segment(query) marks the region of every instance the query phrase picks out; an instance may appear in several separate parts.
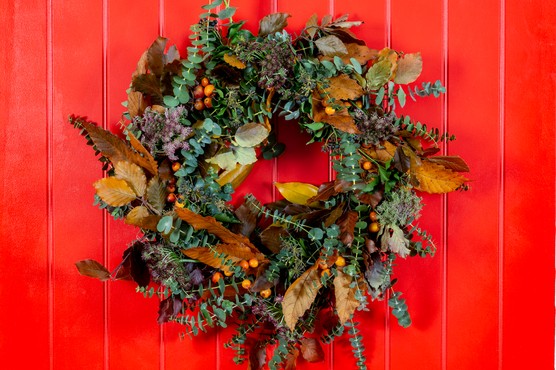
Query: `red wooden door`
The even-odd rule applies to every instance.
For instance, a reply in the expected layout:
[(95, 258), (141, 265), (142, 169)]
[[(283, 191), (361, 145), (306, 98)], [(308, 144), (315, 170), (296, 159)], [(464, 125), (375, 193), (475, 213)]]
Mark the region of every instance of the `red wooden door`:
[[(232, 0), (239, 9), (237, 18), (249, 19), (249, 26), (255, 29), (259, 18), (272, 11), (292, 13), (289, 30), (299, 30), (310, 15), (350, 13), (352, 18), (366, 21), (356, 33), (377, 49), (387, 45), (410, 52), (421, 50), (425, 64), (423, 80), (441, 79), (448, 88), (446, 97), (407, 108), (418, 118), (457, 135), (458, 140), (448, 145), (447, 152), (461, 154), (472, 167), (471, 192), (425, 198), (424, 223), (440, 246), (435, 258), (401, 260), (396, 272), (413, 316), (413, 326), (403, 330), (391, 319), (383, 303), (374, 303), (372, 311), (360, 315), (370, 369), (552, 369), (554, 365), (554, 208), (555, 36), (556, 12), (553, 2), (536, 0), (464, 1), (431, 0), (421, 4), (411, 0), (327, 1)], [(137, 231), (116, 222), (92, 206), (92, 182), (102, 176), (97, 160), (65, 119), (71, 112), (85, 115), (114, 129), (136, 60), (158, 34), (168, 37), (184, 51), (188, 26), (195, 22), (203, 1), (152, 0), (116, 1), (3, 0), (0, 4), (0, 21), (4, 37), (1, 48), (0, 103), (0, 176), (0, 234), (0, 342), (2, 369), (233, 369), (232, 354), (221, 347), (232, 332), (221, 330), (190, 340), (179, 341), (180, 327), (156, 325), (157, 303), (134, 292), (132, 283), (104, 284), (78, 276), (73, 262), (91, 257), (113, 267)], [(327, 158), (316, 148), (307, 149), (293, 125), (284, 124), (279, 130), (290, 150), (276, 161), (258, 165), (250, 182), (239, 193), (252, 192), (264, 202), (273, 199), (272, 181), (302, 181), (320, 183), (330, 176)], [(302, 364), (301, 369), (346, 369), (355, 367), (346, 338), (327, 348), (325, 364)]]

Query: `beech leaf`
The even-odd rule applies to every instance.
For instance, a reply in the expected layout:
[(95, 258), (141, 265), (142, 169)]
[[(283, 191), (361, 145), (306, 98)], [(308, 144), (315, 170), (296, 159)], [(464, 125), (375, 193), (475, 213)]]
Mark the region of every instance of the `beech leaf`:
[(159, 216), (150, 214), (147, 208), (143, 206), (139, 206), (134, 208), (126, 215), (125, 222), (127, 224), (139, 227), (145, 229), (153, 231), (157, 231), (157, 226), (159, 221), (161, 217)]
[(166, 186), (160, 181), (158, 177), (154, 177), (149, 181), (146, 192), (148, 202), (159, 212), (161, 213), (165, 206), (167, 193), (166, 195)]
[(136, 151), (142, 155), (144, 160), (137, 164), (141, 166), (151, 173), (152, 175), (157, 176), (158, 174), (158, 163), (151, 154), (132, 133), (128, 131), (127, 134), (129, 141), (131, 145)]
[(258, 37), (264, 37), (268, 35), (273, 34), (277, 32), (281, 32), (287, 25), (287, 19), (291, 16), (286, 13), (275, 13), (264, 16), (259, 23), (259, 28)]
[(298, 321), (312, 305), (322, 285), (320, 277), (318, 265), (315, 264), (307, 270), (297, 279), (293, 282), (287, 290), (282, 301), (282, 309), (286, 326), (290, 328), (290, 330), (294, 331)]
[(447, 193), (455, 190), (469, 180), (460, 174), (435, 163), (426, 160), (422, 160), (421, 165), (411, 167), (411, 174), (418, 182), (415, 189), (429, 193)]
[(351, 78), (346, 74), (342, 74), (340, 75), (329, 79), (329, 87), (325, 89), (326, 94), (331, 98), (338, 100), (355, 100), (361, 97), (364, 93), (363, 89), (359, 83)]
[(437, 156), (433, 157), (428, 157), (428, 161), (441, 165), (446, 168), (458, 172), (469, 172), (470, 170), (467, 164), (461, 157), (457, 156)]
[(398, 84), (408, 84), (414, 82), (420, 75), (422, 71), (422, 58), (420, 53), (414, 53), (412, 54), (405, 54), (402, 58), (398, 59), (397, 64), (397, 68), (395, 74), (394, 82)]
[(308, 205), (308, 200), (316, 196), (318, 192), (318, 188), (312, 184), (297, 182), (289, 182), (287, 183), (276, 183), (274, 184), (279, 191), (282, 196), (287, 200), (293, 203), (301, 205)]
[(158, 77), (153, 74), (143, 74), (135, 77), (132, 81), (132, 86), (133, 90), (138, 91), (153, 98), (152, 103), (157, 104), (162, 103), (163, 99), (160, 84)]
[(321, 362), (324, 358), (324, 352), (320, 343), (317, 339), (304, 337), (299, 341), (301, 342), (300, 349), (301, 354), (304, 359), (309, 362)]
[(136, 91), (130, 91), (128, 95), (127, 106), (128, 111), (131, 119), (137, 116), (141, 116), (144, 112), (145, 108), (147, 107), (147, 103), (143, 98), (143, 93)]
[(333, 35), (322, 37), (316, 40), (315, 43), (321, 54), (325, 56), (343, 56), (348, 53), (347, 49), (344, 43), (337, 37)]
[(235, 190), (242, 184), (249, 174), (253, 168), (254, 164), (242, 165), (238, 163), (233, 169), (224, 171), (225, 172), (221, 173), (216, 181), (220, 186), (224, 186), (225, 184), (230, 183)]
[(340, 270), (337, 270), (337, 275), (334, 279), (335, 304), (337, 313), (341, 324), (343, 324), (349, 320), (359, 305), (360, 303), (355, 296), (355, 287), (351, 288), (352, 281), (353, 281), (352, 277), (344, 273)]
[(227, 152), (222, 152), (218, 154), (213, 157), (206, 160), (206, 162), (216, 164), (220, 168), (229, 171), (233, 170), (237, 165), (238, 163), (235, 156), (234, 152), (230, 151), (225, 151)]
[(246, 67), (245, 63), (240, 60), (239, 59), (236, 55), (232, 54), (224, 54), (223, 58), (225, 62), (231, 66), (236, 68), (239, 69), (245, 69)]
[(288, 231), (281, 226), (276, 224), (272, 224), (262, 231), (260, 235), (261, 241), (264, 246), (274, 253), (278, 253), (282, 248), (282, 237), (288, 236)]
[(235, 264), (243, 260), (249, 260), (255, 258), (261, 262), (264, 261), (264, 256), (260, 253), (254, 253), (248, 246), (237, 244), (220, 244), (212, 247), (197, 247), (182, 249), (182, 253), (189, 257), (197, 260), (209, 266), (226, 271), (228, 271), (230, 263), (225, 261), (230, 261)]
[(388, 82), (391, 76), (392, 63), (387, 59), (383, 59), (374, 64), (368, 71), (365, 76), (367, 83), (368, 88), (372, 90), (377, 90), (379, 89)]
[(235, 139), (237, 143), (240, 147), (254, 147), (260, 144), (264, 140), (269, 136), (269, 132), (265, 126), (261, 124), (255, 123), (247, 123), (238, 128), (235, 135)]
[(115, 178), (121, 179), (125, 181), (130, 185), (137, 196), (142, 197), (145, 193), (147, 185), (146, 177), (144, 172), (140, 167), (133, 163), (125, 161), (120, 161), (115, 164)]
[(164, 71), (164, 50), (168, 39), (162, 37), (158, 37), (151, 45), (148, 50), (147, 53), (148, 66), (151, 72), (152, 72), (157, 76), (161, 76)]
[(106, 281), (106, 280), (110, 279), (110, 272), (100, 263), (96, 261), (91, 259), (86, 259), (88, 260), (83, 260), (76, 263), (75, 264), (78, 270), (81, 275), (96, 278), (102, 281)]
[(313, 14), (306, 23), (305, 28), (306, 31), (311, 38), (314, 38), (314, 36), (318, 30), (319, 29), (318, 24), (318, 18), (316, 14)]
[(104, 178), (97, 181), (93, 184), (96, 190), (96, 194), (106, 203), (111, 206), (118, 207), (125, 205), (136, 199), (136, 195), (132, 188), (128, 185), (126, 181), (112, 177)]
[(339, 219), (337, 224), (340, 228), (340, 239), (345, 246), (350, 246), (354, 239), (354, 235), (355, 225), (358, 220), (358, 213), (354, 211), (348, 211)]
[(381, 248), (383, 252), (389, 250), (399, 255), (400, 257), (404, 258), (410, 253), (409, 246), (409, 241), (405, 237), (403, 231), (396, 225), (391, 224), (383, 226), (381, 232)]

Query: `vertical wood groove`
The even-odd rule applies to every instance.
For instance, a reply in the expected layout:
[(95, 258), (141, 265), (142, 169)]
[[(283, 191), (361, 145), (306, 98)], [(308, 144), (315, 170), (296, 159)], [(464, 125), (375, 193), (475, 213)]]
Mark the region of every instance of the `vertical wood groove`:
[(46, 165), (47, 171), (47, 274), (48, 296), (48, 335), (49, 341), (48, 345), (49, 353), (49, 369), (54, 370), (54, 259), (53, 220), (53, 196), (54, 192), (53, 175), (53, 120), (53, 43), (52, 0), (47, 0), (46, 5), (46, 29), (47, 33), (46, 38), (46, 90), (47, 101), (46, 112), (47, 130), (46, 134), (47, 144), (47, 161)]
[[(108, 49), (108, 42), (109, 38), (108, 31), (108, 24), (109, 0), (103, 0), (102, 3), (102, 88), (102, 127), (106, 130), (108, 127)], [(110, 287), (108, 283), (104, 281), (103, 286), (103, 364), (104, 370), (109, 370), (110, 366), (109, 356), (110, 352), (109, 309), (109, 303)], [(102, 240), (103, 256), (103, 264), (109, 268), (109, 246), (108, 239), (109, 235), (108, 224), (108, 215), (106, 210), (102, 210), (102, 228), (103, 236)]]
[[(448, 210), (447, 195), (442, 195), (442, 243), (441, 292), (441, 351), (440, 355), (441, 361), (441, 369), (446, 370), (447, 368), (447, 288), (448, 252)], [(443, 82), (447, 92), (442, 98), (442, 129), (445, 133), (449, 132), (448, 113), (449, 107), (448, 103), (449, 85), (449, 69), (448, 34), (449, 21), (448, 4), (448, 0), (443, 0), (442, 19), (442, 75)], [(443, 147), (443, 154), (446, 154), (449, 147), (447, 142)]]

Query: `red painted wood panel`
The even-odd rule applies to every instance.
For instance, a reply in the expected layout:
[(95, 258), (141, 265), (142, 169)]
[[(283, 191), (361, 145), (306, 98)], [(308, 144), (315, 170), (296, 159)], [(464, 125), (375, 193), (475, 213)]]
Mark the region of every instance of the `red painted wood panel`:
[[(359, 313), (370, 368), (399, 369), (554, 369), (554, 159), (556, 10), (551, 2), (510, 0), (494, 2), (436, 0), (417, 5), (410, 1), (375, 0), (367, 2), (344, 0), (277, 1), (231, 0), (239, 9), (237, 18), (249, 18), (248, 28), (256, 30), (258, 19), (273, 10), (291, 13), (288, 29), (297, 33), (311, 14), (347, 14), (367, 22), (355, 32), (376, 49), (389, 45), (406, 52), (421, 51), (424, 59), (423, 81), (440, 79), (449, 87), (446, 98), (409, 103), (405, 111), (418, 119), (454, 133), (459, 139), (446, 147), (447, 154), (460, 154), (471, 164), (471, 191), (440, 197), (427, 196), (422, 225), (434, 234), (438, 249), (435, 258), (398, 260), (399, 289), (405, 293), (414, 321), (409, 329), (399, 328), (382, 301), (371, 303), (371, 312)], [(160, 32), (185, 52), (189, 25), (195, 22), (203, 1), (84, 1), (80, 2), (9, 0), (0, 3), (0, 23), (7, 34), (1, 48), (0, 121), (0, 174), (3, 180), (0, 189), (0, 259), (4, 262), (0, 274), (0, 349), (2, 368), (69, 369), (232, 369), (233, 352), (222, 347), (232, 330), (216, 330), (200, 338), (179, 340), (179, 325), (157, 326), (157, 299), (144, 299), (129, 282), (104, 284), (78, 276), (73, 263), (82, 258), (96, 258), (113, 267), (137, 232), (92, 207), (92, 182), (103, 175), (89, 148), (65, 120), (70, 112), (86, 115), (107, 127), (116, 129), (129, 80), (138, 58)], [(293, 122), (278, 122), (279, 138), (288, 144), (288, 152), (277, 160), (258, 163), (248, 183), (237, 190), (236, 198), (251, 192), (264, 201), (273, 200), (273, 181), (303, 181), (318, 183), (330, 178), (327, 156), (314, 146), (308, 148)], [(326, 348), (325, 364), (301, 364), (300, 369), (341, 369), (354, 367), (347, 337)]]

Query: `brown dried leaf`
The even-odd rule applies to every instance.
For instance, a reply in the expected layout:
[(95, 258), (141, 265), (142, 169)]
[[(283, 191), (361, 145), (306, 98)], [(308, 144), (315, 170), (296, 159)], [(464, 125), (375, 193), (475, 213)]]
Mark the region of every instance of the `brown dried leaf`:
[(340, 75), (329, 79), (329, 87), (325, 89), (325, 94), (327, 97), (336, 99), (336, 101), (341, 100), (355, 100), (361, 97), (364, 93), (363, 89), (359, 83), (351, 78), (346, 74), (342, 74)]
[(132, 76), (132, 80), (137, 76), (142, 74), (146, 74), (148, 69), (148, 57), (147, 59), (148, 50), (144, 51), (137, 63), (136, 69), (133, 73)]
[(316, 14), (313, 14), (309, 19), (306, 24), (305, 26), (305, 30), (311, 38), (315, 38), (314, 37), (319, 28), (318, 23), (318, 18)]
[(164, 71), (164, 50), (168, 39), (162, 37), (158, 37), (151, 45), (148, 50), (147, 53), (148, 66), (151, 72), (152, 72), (157, 76), (161, 76)]
[(259, 28), (258, 37), (264, 37), (268, 35), (273, 34), (277, 32), (281, 32), (287, 25), (287, 19), (291, 16), (286, 13), (274, 13), (266, 16), (261, 19), (259, 23)]
[(91, 259), (83, 260), (75, 263), (78, 270), (81, 275), (96, 278), (101, 281), (105, 281), (110, 279), (110, 272), (100, 263)]
[(434, 157), (428, 157), (429, 161), (443, 166), (448, 169), (458, 172), (469, 172), (470, 170), (467, 164), (461, 157), (457, 156), (436, 156)]
[[(182, 249), (182, 253), (189, 257), (197, 260), (209, 266), (224, 270), (224, 271), (229, 270), (228, 263), (225, 261), (230, 261), (235, 264), (243, 260), (248, 260), (255, 258), (260, 261), (264, 261), (264, 256), (259, 253), (253, 253), (249, 247), (237, 244), (221, 244), (211, 247), (197, 247)], [(226, 257), (219, 257), (222, 253)]]
[(236, 209), (234, 213), (238, 219), (242, 223), (237, 225), (239, 230), (233, 230), (238, 232), (247, 237), (249, 237), (255, 229), (257, 221), (258, 210), (251, 207), (249, 203), (244, 203)]
[(415, 189), (429, 193), (446, 193), (451, 192), (457, 189), (467, 181), (469, 180), (460, 174), (455, 172), (440, 165), (423, 159), (420, 166), (412, 166), (411, 171), (412, 176), (418, 181), (418, 185), (415, 186)]
[(257, 248), (252, 244), (248, 238), (243, 235), (233, 233), (212, 217), (208, 216), (203, 216), (191, 211), (186, 208), (175, 208), (176, 214), (183, 220), (190, 224), (196, 230), (203, 229), (216, 236), (222, 240), (224, 244), (236, 244), (239, 246), (246, 246), (253, 252), (259, 252)]
[(388, 141), (382, 142), (382, 147), (379, 148), (369, 149), (365, 151), (374, 159), (376, 159), (382, 162), (386, 162), (390, 160), (394, 157), (397, 147), (397, 146), (393, 144)]
[(266, 362), (266, 346), (262, 343), (260, 341), (256, 341), (252, 347), (248, 351), (248, 363), (247, 370), (259, 370), (263, 368)]
[(131, 187), (135, 193), (138, 197), (142, 197), (145, 193), (147, 182), (145, 174), (141, 167), (133, 163), (125, 161), (120, 161), (115, 164), (115, 177), (122, 180), (126, 181)]
[(304, 337), (299, 341), (301, 342), (300, 349), (302, 356), (306, 361), (311, 362), (318, 362), (323, 361), (324, 357), (324, 352), (320, 343), (317, 339), (313, 338)]
[(332, 115), (325, 114), (325, 109), (319, 101), (313, 97), (313, 120), (316, 122), (320, 122), (327, 123), (331, 125), (339, 130), (352, 134), (361, 134), (361, 131), (357, 127), (353, 118), (349, 114), (346, 108), (339, 111)]
[(261, 240), (262, 244), (272, 252), (276, 254), (282, 249), (282, 242), (281, 238), (288, 236), (288, 232), (283, 227), (278, 225), (272, 224), (262, 231), (260, 235)]
[(139, 227), (145, 229), (153, 231), (157, 231), (157, 225), (161, 217), (162, 216), (154, 215), (150, 214), (147, 208), (143, 206), (139, 206), (132, 209), (128, 214), (125, 219), (125, 223), (131, 225)]
[(342, 215), (344, 211), (344, 205), (342, 202), (342, 204), (332, 210), (328, 215), (324, 222), (324, 227), (329, 227), (337, 221)]
[(374, 208), (377, 206), (382, 199), (383, 195), (383, 191), (381, 189), (380, 191), (376, 191), (376, 192), (371, 194), (367, 193), (362, 193), (357, 195), (357, 198), (363, 203), (370, 205)]
[(321, 184), (316, 195), (308, 200), (308, 204), (313, 203), (319, 201), (325, 201), (329, 199), (331, 197), (339, 193), (334, 189), (334, 181), (330, 181), (325, 183)]
[(347, 211), (338, 221), (338, 225), (341, 231), (340, 235), (340, 239), (344, 245), (350, 246), (354, 239), (354, 235), (355, 225), (358, 219), (358, 213), (354, 211)]
[(152, 104), (158, 104), (162, 103), (162, 93), (159, 78), (153, 74), (143, 74), (135, 77), (132, 81), (132, 89), (136, 91), (142, 92), (144, 94), (149, 96), (153, 99)]
[(404, 56), (397, 61), (397, 68), (395, 74), (394, 82), (398, 84), (408, 84), (414, 82), (420, 75), (422, 71), (422, 58), (420, 53), (415, 53), (411, 54), (404, 54)]
[(96, 193), (106, 204), (116, 207), (125, 205), (136, 199), (136, 195), (132, 188), (128, 185), (126, 181), (112, 177), (104, 178), (97, 181), (92, 185), (96, 188)]
[(127, 106), (128, 111), (131, 119), (137, 116), (141, 116), (144, 112), (145, 108), (147, 107), (147, 103), (143, 98), (143, 94), (137, 91), (130, 91), (128, 95)]
[(153, 177), (148, 184), (146, 193), (148, 202), (160, 213), (162, 212), (165, 206), (167, 193), (166, 190), (166, 186), (160, 181), (158, 177)]
[(334, 289), (335, 293), (336, 309), (340, 322), (343, 324), (351, 317), (359, 305), (359, 301), (355, 297), (355, 293), (354, 288), (349, 287), (352, 282), (352, 277), (344, 273), (340, 270), (337, 270), (337, 275), (334, 279)]
[(299, 355), (299, 351), (296, 347), (292, 350), (286, 356), (284, 370), (295, 370), (296, 368), (296, 362)]
[(307, 270), (295, 281), (290, 285), (285, 294), (282, 303), (282, 309), (286, 326), (290, 328), (293, 331), (299, 319), (312, 305), (322, 285), (317, 263)]
[(229, 64), (229, 65), (238, 69), (245, 69), (246, 67), (245, 63), (240, 60), (239, 60), (237, 56), (233, 54), (224, 54), (223, 58), (225, 62)]
[(343, 56), (347, 54), (347, 49), (344, 43), (336, 36), (332, 35), (327, 35), (329, 36), (322, 37), (316, 40), (315, 44), (323, 56)]
[(150, 153), (141, 143), (131, 132), (127, 132), (128, 139), (131, 145), (138, 153), (142, 154), (144, 161), (141, 162), (145, 165), (140, 165), (148, 171), (154, 176), (158, 176), (158, 165), (155, 159)]
[(353, 43), (360, 45), (365, 45), (365, 41), (364, 41), (360, 39), (352, 32), (348, 29), (342, 28), (327, 28), (326, 31), (330, 34), (334, 35), (337, 37), (346, 44)]

